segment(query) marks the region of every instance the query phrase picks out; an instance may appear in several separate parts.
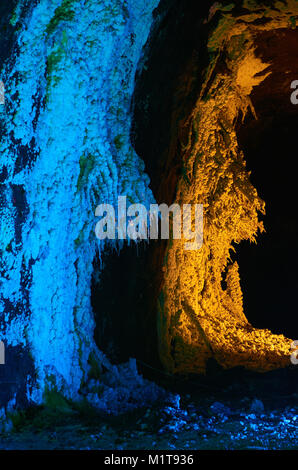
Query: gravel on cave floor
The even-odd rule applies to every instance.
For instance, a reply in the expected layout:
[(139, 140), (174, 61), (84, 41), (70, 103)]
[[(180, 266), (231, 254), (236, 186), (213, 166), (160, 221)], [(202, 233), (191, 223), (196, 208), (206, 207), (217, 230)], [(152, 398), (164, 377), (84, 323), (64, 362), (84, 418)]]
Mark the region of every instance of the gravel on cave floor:
[(109, 416), (96, 413), (92, 410), (56, 409), (40, 408), (28, 410), (10, 433), (0, 435), (0, 449), (48, 449), (157, 450), (204, 450), (242, 450), (246, 449), (283, 450), (298, 449), (298, 415), (297, 370), (288, 372), (278, 371), (271, 374), (259, 375), (233, 372), (230, 376), (218, 374), (213, 376), (213, 381), (206, 382), (196, 379), (176, 388), (176, 392), (171, 391), (170, 401), (143, 408), (118, 416)]

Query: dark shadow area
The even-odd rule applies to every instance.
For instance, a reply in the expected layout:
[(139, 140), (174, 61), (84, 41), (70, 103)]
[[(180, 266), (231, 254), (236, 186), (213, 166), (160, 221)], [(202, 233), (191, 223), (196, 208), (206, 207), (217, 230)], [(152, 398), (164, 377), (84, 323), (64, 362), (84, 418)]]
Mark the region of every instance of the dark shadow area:
[(280, 115), (276, 113), (260, 122), (249, 119), (245, 128), (239, 131), (239, 143), (244, 152), (248, 169), (252, 171), (251, 180), (257, 190), (259, 195), (266, 203), (266, 214), (263, 218), (266, 233), (258, 235), (257, 244), (243, 242), (236, 248), (239, 263), (241, 283), (244, 296), (244, 310), (249, 321), (256, 327), (269, 329), (275, 333), (281, 333), (295, 340), (298, 335), (298, 319), (296, 309), (297, 302), (298, 276), (297, 268), (298, 260), (297, 250), (298, 228), (297, 203), (297, 175), (296, 171), (297, 145), (298, 111), (296, 116)]
[(291, 83), (298, 78), (297, 48), (298, 34), (297, 29), (279, 29), (260, 33), (255, 40), (257, 56), (270, 65), (265, 72), (271, 73), (260, 85), (254, 88), (251, 97), (258, 117), (257, 121), (252, 115), (247, 116), (244, 123), (239, 122), (237, 130), (240, 148), (243, 150), (248, 170), (252, 171), (251, 180), (266, 205), (266, 215), (263, 219), (266, 232), (258, 236), (256, 245), (245, 241), (236, 247), (236, 257), (239, 262), (241, 283), (244, 296), (244, 310), (249, 321), (256, 327), (269, 329), (274, 333), (281, 333), (293, 339), (298, 338), (298, 320), (296, 310), (296, 294), (298, 286), (297, 265), (298, 258), (296, 248), (298, 229), (298, 220), (296, 208), (297, 194), (297, 183), (296, 166), (297, 150), (298, 106), (291, 104)]
[[(104, 351), (113, 362), (117, 363), (127, 361), (131, 356), (158, 365), (156, 320), (154, 316), (148, 316), (148, 309), (153, 308), (150, 304), (154, 297), (152, 271), (145, 268), (150, 264), (150, 250), (147, 243), (141, 242), (137, 246), (133, 243), (129, 246), (124, 246), (120, 253), (115, 252), (108, 252), (103, 255), (103, 268), (99, 273), (97, 262), (95, 262), (92, 291), (92, 303), (93, 309), (96, 313), (96, 321), (95, 338), (100, 350)], [(152, 297), (149, 293), (152, 288)], [(104, 269), (106, 264), (108, 268)], [(96, 281), (96, 272), (98, 277)]]
[(14, 40), (14, 27), (10, 24), (10, 20), (12, 16), (14, 10), (17, 4), (17, 0), (13, 0), (5, 1), (2, 0), (0, 3), (0, 35), (1, 39), (0, 46), (0, 70), (2, 67), (4, 62), (9, 58)]

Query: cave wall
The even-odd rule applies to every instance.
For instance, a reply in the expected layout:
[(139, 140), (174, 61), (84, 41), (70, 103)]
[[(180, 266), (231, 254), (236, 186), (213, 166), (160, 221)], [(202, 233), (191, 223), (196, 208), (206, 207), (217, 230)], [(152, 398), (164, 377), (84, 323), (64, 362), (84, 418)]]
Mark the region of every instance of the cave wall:
[[(232, 263), (230, 254), (242, 240), (256, 241), (256, 236), (264, 229), (258, 215), (265, 213), (265, 205), (250, 180), (250, 174), (246, 167), (245, 156), (239, 148), (236, 132), (236, 123), (249, 113), (258, 118), (251, 99), (252, 93), (273, 73), (274, 65), (269, 59), (267, 63), (257, 49), (258, 35), (272, 31), (296, 28), (297, 2), (255, 2), (246, 1), (233, 4), (213, 4), (206, 22), (212, 24), (207, 45), (210, 61), (205, 70), (205, 78), (196, 102), (191, 111), (179, 124), (177, 143), (169, 148), (166, 160), (175, 163), (179, 154), (182, 169), (173, 201), (180, 204), (204, 204), (204, 243), (201, 250), (187, 252), (184, 248), (185, 240), (170, 240), (166, 250), (164, 273), (158, 300), (159, 349), (164, 367), (172, 373), (204, 373), (209, 359), (213, 358), (224, 368), (243, 366), (260, 372), (290, 365), (290, 346), (292, 341), (282, 335), (273, 335), (269, 329), (256, 329), (247, 321), (243, 307), (242, 293), (237, 262)], [(265, 92), (269, 101), (272, 90), (266, 83)], [(176, 134), (177, 119), (173, 119), (172, 133)], [(290, 102), (289, 95), (284, 94), (284, 99)], [(176, 89), (179, 97), (179, 83)]]
[[(32, 2), (20, 0), (9, 13), (9, 27), (12, 32), (10, 51), (1, 67), (1, 78), (5, 85), (5, 106), (1, 110), (1, 182), (0, 186), (1, 254), (0, 336), (6, 347), (7, 366), (1, 366), (1, 404), (16, 401), (17, 393), (30, 402), (41, 403), (47, 388), (55, 387), (69, 397), (75, 398), (88, 375), (92, 358), (100, 364), (105, 361), (93, 339), (95, 323), (91, 306), (91, 280), (94, 257), (100, 258), (105, 246), (94, 237), (95, 207), (101, 203), (116, 203), (118, 195), (124, 194), (132, 201), (148, 204), (154, 201), (143, 163), (130, 144), (130, 104), (136, 68), (153, 20), (152, 13), (158, 2), (152, 1), (41, 0)], [(19, 368), (22, 380), (17, 376)]]
[[(99, 203), (117, 204), (118, 195), (126, 195), (131, 202), (203, 203), (206, 209), (205, 244), (200, 252), (184, 252), (184, 240), (154, 245), (136, 270), (146, 270), (147, 291), (137, 310), (144, 315), (143, 331), (156, 325), (159, 358), (166, 370), (175, 373), (204, 372), (207, 360), (212, 357), (225, 367), (244, 365), (261, 371), (287, 364), (290, 340), (265, 330), (259, 331), (249, 325), (242, 307), (242, 296), (237, 266), (228, 262), (233, 243), (246, 239), (253, 240), (262, 228), (257, 215), (264, 210), (264, 204), (250, 182), (243, 155), (239, 152), (235, 124), (237, 119), (248, 111), (254, 112), (250, 95), (266, 78), (268, 64), (254, 54), (254, 38), (260, 32), (296, 27), (297, 2), (257, 2), (244, 0), (235, 4), (206, 2), (202, 8), (191, 2), (200, 17), (198, 38), (189, 31), (188, 44), (196, 43), (183, 62), (177, 61), (171, 69), (169, 100), (161, 114), (166, 120), (164, 129), (158, 130), (158, 120), (148, 121), (151, 110), (150, 74), (147, 80), (147, 99), (139, 101), (138, 83), (135, 91), (135, 75), (146, 81), (151, 49), (158, 56), (162, 34), (182, 32), (191, 17), (191, 7), (175, 28), (175, 15), (183, 15), (183, 2), (164, 1), (156, 11), (159, 1), (34, 0), (19, 0), (9, 12), (9, 54), (4, 55), (0, 78), (5, 83), (5, 107), (1, 109), (1, 160), (0, 176), (1, 256), (0, 339), (5, 342), (7, 363), (1, 370), (1, 404), (43, 401), (47, 390), (53, 388), (76, 400), (90, 374), (100, 380), (102, 368), (108, 369), (110, 379), (106, 399), (112, 401), (110, 390), (123, 379), (99, 349), (94, 338), (95, 320), (91, 302), (91, 285), (95, 264), (101, 265), (107, 245), (94, 239), (95, 209)], [(132, 103), (136, 99), (135, 119), (144, 119), (143, 127), (132, 126)], [(136, 367), (131, 362), (124, 376), (135, 381)], [(140, 145), (143, 135), (155, 144), (149, 152)], [(167, 69), (163, 66), (162, 87), (167, 88)], [(153, 115), (158, 116), (158, 103), (155, 95)], [(148, 357), (153, 343), (150, 339), (146, 347)], [(100, 315), (101, 296), (95, 301)], [(110, 249), (120, 250), (122, 246), (114, 244)], [(121, 406), (122, 389), (116, 406)], [(166, 61), (166, 46), (162, 52)]]
[[(263, 229), (261, 217), (265, 212), (265, 205), (251, 182), (250, 175), (236, 132), (247, 115), (260, 127), (263, 118), (262, 111), (271, 103), (270, 112), (278, 112), (283, 101), (294, 111), (289, 99), (289, 77), (283, 73), (290, 68), (293, 77), (294, 47), (286, 52), (292, 59), (284, 60), (284, 43), (294, 44), (296, 3), (240, 2), (209, 5), (191, 1), (187, 2), (160, 2), (157, 17), (145, 48), (144, 58), (139, 64), (133, 101), (134, 117), (132, 131), (132, 140), (137, 152), (144, 160), (157, 203), (203, 203), (205, 212), (204, 245), (197, 253), (184, 251), (184, 240), (154, 243), (150, 243), (146, 255), (137, 252), (121, 253), (112, 276), (119, 281), (125, 275), (126, 292), (135, 292), (111, 301), (100, 289), (111, 292), (112, 282), (106, 282), (97, 289), (97, 305), (103, 300), (106, 305), (98, 329), (104, 349), (126, 355), (131, 352), (152, 366), (161, 367), (156, 359), (155, 348), (159, 348), (159, 359), (166, 370), (172, 373), (205, 373), (209, 359), (214, 358), (222, 367), (244, 366), (253, 370), (263, 371), (290, 365), (289, 355), (291, 340), (281, 335), (273, 335), (269, 329), (256, 329), (247, 320), (243, 306), (242, 286), (237, 263), (232, 263), (232, 253), (243, 240), (255, 242)], [(141, 282), (141, 287), (129, 281), (134, 273)], [(118, 324), (120, 338), (102, 331), (117, 331)], [(132, 326), (137, 325), (137, 338)], [(120, 259), (131, 260), (125, 265)]]

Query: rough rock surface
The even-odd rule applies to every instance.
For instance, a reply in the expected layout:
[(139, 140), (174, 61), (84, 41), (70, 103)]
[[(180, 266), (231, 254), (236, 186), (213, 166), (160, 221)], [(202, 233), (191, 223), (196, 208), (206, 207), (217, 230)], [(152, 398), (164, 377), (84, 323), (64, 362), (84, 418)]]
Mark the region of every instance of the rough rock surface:
[[(250, 173), (246, 167), (245, 156), (239, 148), (235, 124), (249, 112), (258, 118), (251, 99), (252, 92), (268, 79), (262, 93), (277, 94), (280, 90), (271, 91), (270, 76), (276, 68), (277, 57), (271, 63), (262, 58), (262, 42), (256, 54), (258, 35), (273, 32), (290, 30), (295, 27), (298, 10), (297, 2), (274, 2), (274, 6), (265, 3), (244, 1), (239, 4), (222, 5), (217, 2), (210, 11), (208, 22), (212, 24), (207, 43), (210, 62), (204, 74), (204, 80), (194, 106), (185, 118), (181, 119), (176, 130), (178, 110), (174, 108), (172, 133), (178, 132), (177, 143), (168, 148), (168, 167), (174, 164), (179, 155), (181, 174), (177, 181), (177, 188), (173, 202), (180, 204), (204, 204), (204, 241), (201, 250), (185, 251), (185, 240), (170, 240), (165, 251), (162, 286), (159, 298), (159, 337), (160, 355), (164, 365), (170, 372), (204, 372), (208, 358), (214, 358), (225, 368), (241, 365), (254, 370), (263, 371), (290, 365), (290, 348), (292, 340), (265, 329), (256, 329), (247, 321), (243, 308), (238, 265), (231, 262), (231, 254), (242, 240), (255, 241), (259, 232), (264, 231), (258, 215), (265, 213), (265, 205), (250, 180)], [(192, 72), (187, 70), (176, 87), (176, 102), (179, 103), (179, 92), (184, 86)], [(278, 87), (284, 89), (289, 80), (285, 73)], [(286, 70), (291, 75), (292, 67), (289, 61)], [(288, 93), (284, 95), (284, 100), (289, 103)]]
[[(133, 363), (115, 369), (97, 347), (93, 338), (95, 323), (90, 301), (91, 281), (94, 258), (100, 258), (107, 246), (96, 241), (94, 234), (94, 209), (100, 203), (116, 204), (119, 195), (126, 195), (130, 201), (148, 204), (154, 200), (142, 162), (130, 143), (131, 105), (136, 70), (153, 21), (152, 12), (159, 2), (135, 0), (120, 1), (41, 0), (32, 2), (21, 0), (12, 4), (16, 8), (9, 13), (11, 38), (10, 53), (5, 56), (0, 78), (5, 83), (5, 106), (1, 111), (0, 213), (1, 221), (1, 255), (0, 336), (6, 346), (7, 363), (1, 377), (0, 403), (10, 410), (18, 403), (40, 403), (54, 390), (75, 401), (87, 384), (87, 398), (101, 409), (111, 407), (114, 399), (116, 411), (122, 399), (138, 403), (132, 389), (135, 384), (148, 389), (147, 395), (158, 396), (162, 391), (140, 379)], [(178, 121), (179, 106), (175, 109), (173, 135), (178, 134), (179, 146), (171, 145), (167, 161), (170, 165), (179, 157), (180, 176), (177, 182), (175, 200), (180, 203), (203, 203), (206, 209), (205, 244), (200, 252), (185, 252), (184, 241), (170, 241), (166, 250), (159, 300), (159, 348), (164, 367), (171, 372), (205, 372), (207, 359), (213, 357), (226, 368), (239, 365), (258, 370), (268, 370), (288, 364), (291, 340), (264, 330), (255, 330), (245, 319), (237, 265), (228, 263), (233, 244), (245, 239), (253, 240), (262, 226), (258, 220), (258, 213), (264, 211), (264, 205), (250, 181), (243, 156), (238, 148), (234, 122), (240, 115), (253, 110), (250, 95), (270, 74), (269, 65), (254, 54), (254, 39), (259, 32), (296, 27), (297, 1), (275, 2), (273, 9), (265, 3), (244, 0), (240, 5), (214, 3), (206, 21), (213, 26), (207, 45), (210, 61), (195, 105), (183, 122)], [(168, 191), (167, 179), (163, 180), (164, 193)], [(127, 381), (127, 388), (121, 389), (122, 378)], [(187, 81), (182, 89), (187, 91), (191, 84)], [(222, 287), (223, 273), (227, 288)], [(146, 69), (146, 61), (141, 61), (141, 66)]]
[(31, 2), (20, 0), (8, 16), (14, 39), (7, 61), (1, 66), (1, 78), (5, 85), (5, 106), (1, 108), (1, 183), (0, 187), (1, 251), (0, 337), (6, 344), (7, 364), (2, 376), (2, 402), (7, 402), (16, 398), (40, 403), (46, 388), (56, 387), (69, 397), (76, 397), (90, 370), (92, 361), (110, 367), (93, 342), (94, 320), (90, 304), (90, 290), (93, 258), (101, 256), (105, 244), (97, 242), (94, 234), (95, 208), (100, 203), (116, 203), (119, 195), (124, 194), (132, 201), (148, 204), (153, 200), (143, 163), (133, 150), (129, 140), (131, 95), (133, 91), (135, 71), (152, 22), (152, 12), (158, 1), (114, 1), (44, 0)]

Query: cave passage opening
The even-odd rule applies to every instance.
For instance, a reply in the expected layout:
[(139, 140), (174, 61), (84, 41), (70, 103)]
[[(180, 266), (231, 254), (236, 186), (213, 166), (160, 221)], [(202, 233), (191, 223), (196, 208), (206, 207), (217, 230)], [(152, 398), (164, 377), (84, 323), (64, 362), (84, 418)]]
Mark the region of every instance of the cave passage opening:
[(254, 327), (270, 329), (273, 333), (280, 334), (293, 338), (297, 336), (298, 322), (296, 311), (298, 283), (298, 276), (297, 269), (298, 259), (296, 246), (298, 237), (297, 197), (297, 178), (295, 161), (297, 150), (297, 138), (298, 116), (275, 113), (263, 120), (260, 124), (251, 117), (247, 119), (246, 125), (239, 133), (238, 139), (245, 156), (248, 170), (252, 171), (251, 180), (259, 195), (266, 202), (266, 214), (262, 218), (266, 232), (258, 235), (256, 244), (243, 241), (236, 247), (236, 258), (239, 265), (241, 282), (244, 299), (244, 311), (249, 321)]
[(298, 257), (296, 247), (298, 232), (298, 221), (296, 205), (297, 197), (297, 177), (296, 169), (297, 145), (298, 107), (291, 102), (292, 82), (298, 78), (298, 67), (296, 57), (298, 34), (297, 29), (279, 29), (271, 31), (264, 31), (255, 38), (256, 55), (264, 62), (270, 64), (268, 77), (252, 91), (251, 99), (256, 112), (257, 119), (249, 112), (243, 123), (239, 120), (236, 130), (239, 146), (243, 152), (247, 167), (251, 174), (251, 181), (265, 203), (266, 214), (259, 217), (263, 221), (266, 232), (258, 235), (256, 244), (243, 241), (236, 247), (236, 256), (239, 266), (241, 283), (244, 300), (244, 311), (248, 320), (254, 327), (270, 329), (272, 333), (281, 334), (294, 339), (298, 336), (298, 320), (296, 309), (298, 283), (297, 266)]

